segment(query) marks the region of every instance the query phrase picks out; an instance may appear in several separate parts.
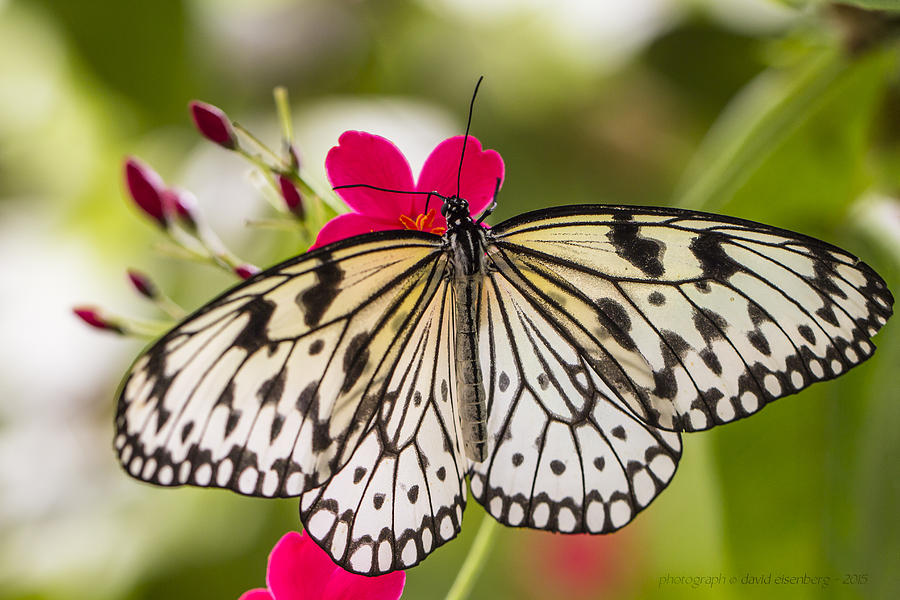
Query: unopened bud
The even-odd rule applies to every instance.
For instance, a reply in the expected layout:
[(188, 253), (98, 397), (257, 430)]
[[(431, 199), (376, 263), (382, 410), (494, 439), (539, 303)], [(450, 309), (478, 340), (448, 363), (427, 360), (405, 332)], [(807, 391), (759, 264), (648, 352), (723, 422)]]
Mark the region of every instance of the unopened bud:
[(259, 268), (251, 264), (243, 264), (234, 268), (234, 272), (242, 279), (246, 280), (260, 272)]
[(126, 185), (130, 196), (137, 206), (146, 214), (152, 218), (163, 228), (168, 227), (168, 213), (164, 196), (166, 192), (166, 187), (164, 181), (152, 168), (132, 156), (125, 161), (125, 173)]
[(302, 196), (297, 188), (291, 180), (283, 175), (278, 176), (280, 190), (285, 203), (290, 211), (302, 220), (305, 214), (305, 210)]
[(191, 101), (189, 105), (192, 117), (199, 132), (210, 141), (232, 150), (237, 147), (237, 139), (228, 117), (222, 110), (215, 106), (195, 100)]
[(195, 195), (191, 192), (182, 188), (170, 188), (166, 194), (166, 199), (169, 203), (171, 212), (191, 231), (196, 231), (197, 227), (197, 219), (196, 215), (197, 201)]
[(127, 272), (128, 277), (133, 287), (142, 295), (149, 299), (153, 300), (159, 297), (159, 292), (157, 286), (145, 274), (133, 269), (129, 269)]
[(120, 326), (106, 319), (100, 314), (99, 310), (92, 307), (75, 307), (72, 312), (85, 323), (94, 328), (121, 334), (123, 331)]

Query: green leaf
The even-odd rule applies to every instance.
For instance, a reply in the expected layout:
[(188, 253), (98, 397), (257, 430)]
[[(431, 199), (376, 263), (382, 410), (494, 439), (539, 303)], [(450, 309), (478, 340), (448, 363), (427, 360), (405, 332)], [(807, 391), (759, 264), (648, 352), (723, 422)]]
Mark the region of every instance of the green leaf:
[(841, 0), (840, 4), (851, 5), (870, 10), (879, 10), (896, 11), (900, 12), (900, 0)]
[(834, 49), (812, 56), (793, 68), (773, 68), (765, 71), (744, 88), (729, 105), (712, 128), (691, 162), (676, 193), (676, 204), (692, 208), (728, 207), (730, 212), (792, 220), (799, 215), (822, 212), (824, 207), (837, 208), (848, 203), (862, 191), (861, 164), (864, 143), (873, 112), (884, 88), (886, 75), (895, 60), (894, 54), (886, 51), (874, 52), (855, 60), (847, 58)]

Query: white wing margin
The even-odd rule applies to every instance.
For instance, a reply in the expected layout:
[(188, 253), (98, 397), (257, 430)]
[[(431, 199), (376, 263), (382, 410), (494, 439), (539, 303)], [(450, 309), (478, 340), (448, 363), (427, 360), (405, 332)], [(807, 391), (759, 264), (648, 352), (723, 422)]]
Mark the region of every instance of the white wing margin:
[(228, 488), (243, 494), (262, 496), (295, 496), (322, 484), (350, 460), (379, 407), (385, 381), (378, 368), (384, 358), (398, 354), (406, 342), (402, 334), (432, 300), (447, 264), (438, 237), (416, 232), (386, 232), (357, 237), (287, 261), (249, 279), (194, 313), (140, 356), (123, 383), (118, 404), (115, 443), (122, 466), (135, 477), (164, 486), (187, 484)]
[(680, 209), (598, 206), (569, 206), (520, 215), (493, 228), (488, 252), (502, 270), (510, 273), (555, 321), (572, 323), (570, 334), (591, 366), (634, 413), (650, 425), (675, 431), (698, 431), (750, 415), (777, 398), (794, 393), (815, 382), (836, 377), (870, 356), (875, 348), (869, 340), (892, 314), (893, 299), (883, 280), (871, 268), (847, 252), (813, 238), (748, 221)]

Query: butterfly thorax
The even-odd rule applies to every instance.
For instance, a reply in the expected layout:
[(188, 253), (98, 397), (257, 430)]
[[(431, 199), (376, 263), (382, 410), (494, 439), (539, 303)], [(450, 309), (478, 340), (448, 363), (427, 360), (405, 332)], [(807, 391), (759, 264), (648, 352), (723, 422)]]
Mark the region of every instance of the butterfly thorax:
[(480, 463), (486, 458), (486, 398), (481, 368), (478, 359), (478, 310), (485, 270), (485, 230), (473, 221), (466, 201), (455, 196), (445, 200), (441, 212), (447, 219), (447, 231), (445, 238), (450, 256), (449, 276), (452, 282), (453, 316), (455, 327), (455, 371), (456, 387), (459, 404), (459, 418), (467, 457)]

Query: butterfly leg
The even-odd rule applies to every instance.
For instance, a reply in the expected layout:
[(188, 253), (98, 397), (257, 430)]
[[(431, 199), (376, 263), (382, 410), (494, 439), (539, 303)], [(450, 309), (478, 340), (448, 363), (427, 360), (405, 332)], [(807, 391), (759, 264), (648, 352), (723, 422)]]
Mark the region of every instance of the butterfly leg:
[(501, 179), (497, 177), (495, 188), (490, 205), (485, 209), (479, 217), (476, 222), (480, 224), (494, 211), (497, 205), (497, 195), (498, 195), (501, 183)]

